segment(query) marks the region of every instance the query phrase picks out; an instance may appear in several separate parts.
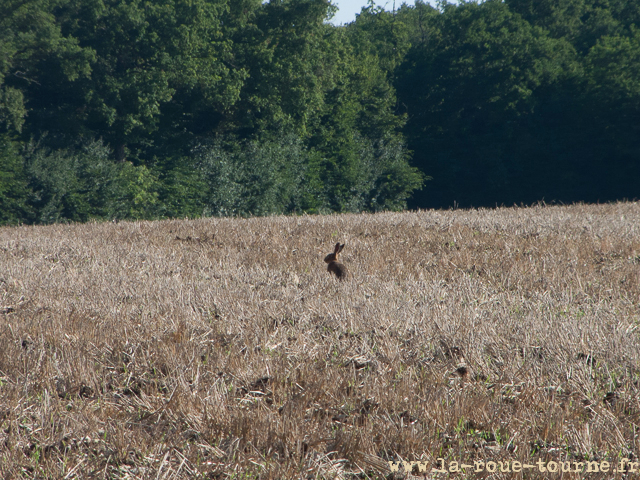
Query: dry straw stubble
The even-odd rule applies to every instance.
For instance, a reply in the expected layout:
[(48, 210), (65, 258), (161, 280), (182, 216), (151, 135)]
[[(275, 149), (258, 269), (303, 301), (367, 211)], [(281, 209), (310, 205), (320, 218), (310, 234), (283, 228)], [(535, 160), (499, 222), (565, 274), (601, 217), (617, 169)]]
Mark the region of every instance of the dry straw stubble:
[[(640, 206), (634, 202), (608, 205), (329, 216), (88, 224), (0, 228), (0, 451), (0, 477), (191, 478), (199, 474), (215, 478), (313, 478), (384, 477), (386, 460), (490, 460), (632, 458), (638, 451), (640, 356), (639, 340)], [(338, 239), (348, 245), (341, 257), (351, 276), (342, 283), (327, 272), (323, 257)], [(518, 478), (513, 474), (497, 474), (490, 478)]]

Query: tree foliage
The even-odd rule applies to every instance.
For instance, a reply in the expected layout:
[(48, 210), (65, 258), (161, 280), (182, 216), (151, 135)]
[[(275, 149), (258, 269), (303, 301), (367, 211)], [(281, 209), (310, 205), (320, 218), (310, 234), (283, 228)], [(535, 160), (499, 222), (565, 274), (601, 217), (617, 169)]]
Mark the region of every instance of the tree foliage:
[[(541, 1), (489, 0), (482, 3), (464, 2), (458, 5), (445, 4), (433, 22), (438, 32), (430, 34), (428, 42), (414, 43), (396, 72), (395, 84), (402, 107), (409, 117), (405, 132), (409, 146), (415, 153), (413, 161), (422, 170), (434, 176), (429, 187), (413, 198), (413, 205), (424, 207), (452, 206), (486, 206), (540, 201), (601, 201), (637, 197), (639, 176), (637, 139), (638, 117), (634, 115), (634, 63), (639, 51), (633, 42), (634, 28), (623, 21), (622, 11), (633, 13), (621, 2), (602, 3), (583, 0)], [(418, 16), (418, 6), (408, 14)]]
[(474, 206), (549, 201), (601, 201), (637, 197), (640, 177), (640, 33), (640, 5), (624, 0), (498, 0), (404, 4), (389, 12), (370, 2), (350, 25), (336, 27), (327, 22), (337, 8), (327, 0), (75, 0), (6, 0), (0, 4), (0, 219), (1, 223), (76, 221), (119, 218), (155, 218), (212, 215), (257, 215), (394, 210), (412, 207)]

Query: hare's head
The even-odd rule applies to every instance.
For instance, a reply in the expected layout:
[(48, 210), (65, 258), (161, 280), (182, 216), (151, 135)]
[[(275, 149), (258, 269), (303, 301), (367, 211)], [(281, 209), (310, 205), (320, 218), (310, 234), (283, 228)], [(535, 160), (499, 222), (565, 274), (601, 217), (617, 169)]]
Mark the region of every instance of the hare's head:
[(337, 262), (338, 260), (338, 255), (342, 250), (344, 248), (345, 244), (341, 245), (338, 241), (335, 246), (334, 252), (327, 255), (324, 259), (325, 263)]

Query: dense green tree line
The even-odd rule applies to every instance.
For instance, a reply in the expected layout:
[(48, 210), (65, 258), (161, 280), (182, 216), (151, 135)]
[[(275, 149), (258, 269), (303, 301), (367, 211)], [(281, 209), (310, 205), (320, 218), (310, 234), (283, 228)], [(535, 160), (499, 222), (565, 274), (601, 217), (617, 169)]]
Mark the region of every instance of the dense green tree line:
[(637, 197), (640, 174), (640, 31), (640, 2), (625, 0), (497, 0), (431, 6), (420, 1), (389, 13), (371, 4), (350, 25), (337, 27), (327, 22), (336, 8), (325, 0), (118, 0), (6, 0), (0, 3), (0, 223), (44, 223), (95, 219), (368, 211), (423, 207), (473, 206), (556, 200), (565, 201), (600, 201)]
[[(491, 0), (482, 3), (470, 2), (456, 6), (446, 5), (438, 12), (425, 5), (401, 8), (395, 18), (407, 32), (403, 37), (409, 46), (401, 64), (392, 71), (401, 111), (409, 116), (404, 131), (416, 165), (435, 179), (412, 199), (413, 207), (480, 206), (547, 201), (605, 201), (640, 198), (640, 48), (639, 37), (640, 2), (631, 0)], [(376, 12), (391, 18), (390, 13)]]

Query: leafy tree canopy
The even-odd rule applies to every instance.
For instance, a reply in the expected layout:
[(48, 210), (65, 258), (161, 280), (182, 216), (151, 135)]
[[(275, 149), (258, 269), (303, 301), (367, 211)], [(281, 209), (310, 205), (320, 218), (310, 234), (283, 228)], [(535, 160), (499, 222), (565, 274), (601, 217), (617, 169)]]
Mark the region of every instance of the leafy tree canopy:
[(5, 0), (0, 5), (0, 223), (214, 215), (252, 215), (393, 210), (411, 207), (487, 206), (536, 201), (600, 201), (637, 197), (640, 180), (640, 33), (640, 5), (624, 0), (497, 0), (403, 4), (389, 12), (369, 2), (350, 25), (335, 27), (328, 22), (337, 8), (328, 0)]

